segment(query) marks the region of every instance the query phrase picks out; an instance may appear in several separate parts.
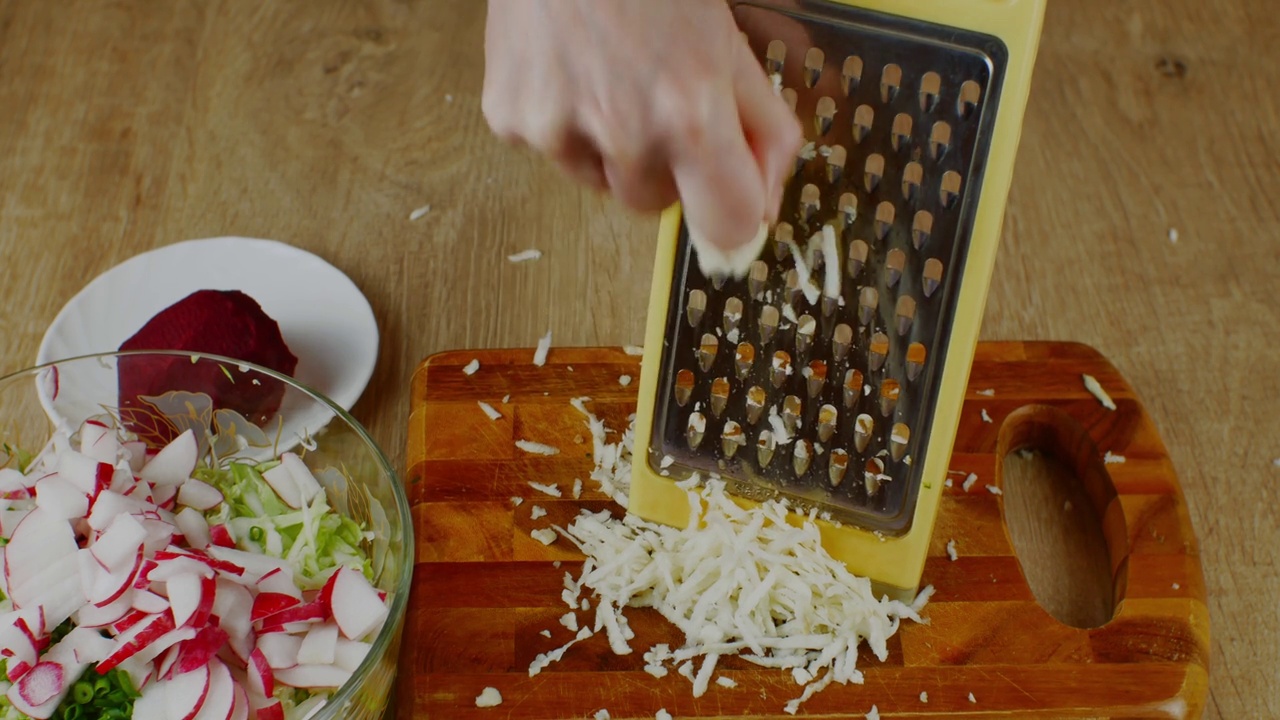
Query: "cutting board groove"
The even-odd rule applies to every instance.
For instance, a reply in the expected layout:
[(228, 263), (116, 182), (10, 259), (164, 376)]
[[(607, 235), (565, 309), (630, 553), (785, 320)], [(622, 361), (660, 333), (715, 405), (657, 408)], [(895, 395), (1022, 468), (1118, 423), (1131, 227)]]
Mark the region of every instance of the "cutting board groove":
[[(938, 590), (927, 610), (929, 625), (906, 624), (891, 640), (887, 663), (863, 653), (864, 686), (831, 686), (802, 706), (800, 717), (861, 718), (875, 704), (882, 718), (1199, 718), (1208, 692), (1209, 624), (1199, 552), (1181, 489), (1159, 435), (1130, 387), (1113, 366), (1092, 348), (1074, 343), (980, 343), (949, 468), (979, 475), (979, 484), (966, 494), (959, 476), (945, 493), (923, 578)], [(800, 692), (788, 675), (727, 658), (720, 666), (737, 688), (714, 687), (695, 700), (688, 681), (674, 674), (658, 681), (642, 671), (643, 648), (662, 641), (678, 647), (681, 637), (655, 613), (630, 610), (636, 653), (617, 657), (601, 635), (582, 642), (533, 679), (526, 670), (536, 655), (560, 646), (572, 636), (557, 620), (567, 610), (560, 598), (564, 572), (578, 573), (582, 557), (566, 542), (544, 546), (529, 536), (532, 529), (570, 522), (581, 508), (599, 510), (613, 505), (588, 479), (592, 466), (590, 437), (570, 398), (589, 395), (593, 410), (613, 430), (622, 430), (634, 409), (636, 381), (624, 386), (620, 376), (639, 377), (639, 359), (616, 349), (555, 349), (541, 369), (532, 364), (532, 350), (453, 351), (425, 359), (413, 377), (406, 478), (418, 541), (415, 574), (402, 656), (398, 717), (451, 720), (588, 718), (606, 708), (613, 720), (650, 719), (662, 707), (677, 718), (789, 719), (781, 707)], [(1084, 447), (1125, 456), (1125, 462), (1103, 467), (1116, 493), (1097, 497), (1119, 596), (1113, 619), (1098, 628), (1080, 629), (1060, 623), (1041, 607), (1026, 581), (1004, 518), (1003, 497), (985, 491), (985, 484), (998, 484), (1004, 419), (1032, 404), (1055, 408), (1074, 419), (1088, 437)], [(1082, 373), (1096, 377), (1118, 406), (1109, 412), (1083, 386)], [(562, 450), (554, 457), (531, 456), (514, 448), (517, 438), (547, 443)], [(486, 686), (498, 687), (505, 701), (494, 709), (476, 709), (474, 700)], [(557, 484), (565, 497), (551, 498), (529, 487), (529, 481)], [(504, 417), (490, 422), (476, 402), (490, 402)], [(952, 537), (963, 550), (956, 562), (948, 559), (945, 544)], [(582, 498), (574, 501), (569, 492), (575, 477), (585, 480)], [(467, 376), (461, 368), (478, 358), (480, 371)], [(549, 513), (535, 522), (529, 516), (535, 504)]]

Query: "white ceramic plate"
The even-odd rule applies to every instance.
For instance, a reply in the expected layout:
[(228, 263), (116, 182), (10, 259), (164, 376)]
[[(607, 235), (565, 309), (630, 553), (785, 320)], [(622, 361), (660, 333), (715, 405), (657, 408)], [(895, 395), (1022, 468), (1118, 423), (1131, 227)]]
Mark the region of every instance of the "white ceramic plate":
[[(224, 237), (180, 242), (135, 256), (98, 276), (68, 302), (48, 328), (35, 359), (38, 365), (80, 355), (115, 351), (159, 311), (200, 289), (239, 290), (251, 296), (279, 324), (284, 340), (298, 360), (294, 378), (348, 411), (366, 388), (376, 362), (379, 338), (376, 321), (367, 299), (345, 274), (312, 253), (276, 241), (235, 237)], [(115, 386), (102, 389), (113, 406)], [(42, 388), (41, 399), (52, 415), (52, 407)], [(85, 398), (92, 408), (103, 398)], [(60, 404), (70, 399), (59, 397)]]

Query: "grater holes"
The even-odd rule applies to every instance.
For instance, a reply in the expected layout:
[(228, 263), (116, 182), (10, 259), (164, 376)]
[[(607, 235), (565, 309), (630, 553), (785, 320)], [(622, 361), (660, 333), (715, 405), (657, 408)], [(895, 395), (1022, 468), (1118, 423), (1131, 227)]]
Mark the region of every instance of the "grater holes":
[(961, 191), (961, 176), (956, 171), (948, 171), (943, 174), (939, 192), (940, 200), (944, 207), (949, 208), (953, 206)]
[(881, 384), (879, 394), (879, 403), (881, 415), (887, 418), (892, 415), (900, 397), (901, 390), (901, 386), (899, 382), (892, 378), (887, 378)]
[(875, 426), (875, 422), (871, 415), (863, 413), (857, 416), (854, 425), (855, 429), (854, 434), (855, 447), (859, 454), (865, 453), (869, 445)]
[(830, 484), (833, 488), (839, 487), (843, 481), (846, 474), (849, 461), (849, 456), (848, 452), (840, 448), (836, 448), (831, 451), (829, 458), (828, 473), (828, 477)]
[(879, 302), (879, 292), (875, 287), (867, 286), (861, 289), (859, 293), (859, 315), (858, 317), (860, 325), (864, 326), (868, 325), (873, 317)]
[(896, 64), (891, 63), (883, 67), (880, 87), (881, 99), (882, 103), (888, 104), (895, 100), (901, 86), (902, 78), (902, 68)]
[(785, 64), (787, 49), (785, 43), (780, 40), (773, 40), (768, 45), (766, 49), (765, 62), (766, 69), (769, 74), (781, 73)]
[(912, 231), (912, 241), (914, 246), (918, 251), (928, 241), (933, 228), (933, 214), (927, 211), (922, 210), (917, 212), (913, 220)]
[(885, 281), (887, 287), (892, 288), (896, 286), (902, 275), (906, 262), (906, 255), (901, 249), (895, 248), (887, 253), (885, 264)]
[(808, 314), (800, 315), (797, 324), (797, 329), (795, 337), (795, 348), (798, 355), (803, 356), (807, 355), (813, 343), (814, 336), (816, 332), (817, 324), (814, 318)]
[(898, 336), (905, 336), (911, 326), (916, 314), (916, 303), (915, 299), (908, 295), (904, 295), (898, 298), (895, 314), (896, 328)]
[(908, 202), (912, 202), (919, 197), (921, 188), (923, 181), (923, 167), (919, 162), (912, 161), (904, 168), (902, 184), (902, 191), (904, 200)]
[(844, 61), (842, 68), (842, 87), (845, 95), (850, 96), (856, 91), (860, 83), (863, 71), (863, 62), (861, 58), (857, 56), (848, 56)]
[(887, 201), (883, 201), (877, 206), (875, 216), (874, 229), (877, 240), (883, 241), (894, 223), (896, 211), (892, 203)]
[(786, 271), (784, 281), (785, 285), (784, 298), (786, 305), (793, 307), (798, 304), (802, 293), (800, 285), (800, 278), (798, 270), (792, 268)]
[(866, 492), (868, 496), (875, 496), (880, 490), (884, 481), (889, 479), (884, 472), (884, 462), (879, 458), (872, 458), (867, 461), (864, 471), (864, 483)]
[(774, 388), (781, 388), (787, 378), (792, 372), (792, 363), (790, 355), (786, 351), (780, 350), (774, 353), (771, 364), (770, 371), (770, 378)]
[(863, 104), (857, 107), (854, 112), (852, 136), (855, 143), (859, 143), (868, 136), (873, 126), (875, 115), (875, 111), (868, 105)]
[(828, 134), (832, 128), (837, 111), (836, 103), (830, 96), (823, 96), (818, 100), (814, 116), (814, 123), (818, 136), (824, 136)]
[(686, 316), (690, 327), (696, 328), (700, 323), (704, 315), (707, 304), (707, 297), (705, 291), (698, 289), (693, 289), (690, 292), (686, 310)]
[[(794, 242), (794, 228), (789, 222), (781, 222), (775, 227), (774, 234), (774, 250), (776, 259), (780, 261), (790, 256), (790, 247)], [(764, 279), (767, 280), (767, 266), (766, 269), (766, 274)]]
[(922, 76), (921, 81), (919, 97), (920, 107), (922, 112), (929, 113), (936, 107), (941, 90), (941, 78), (939, 74), (930, 70)]
[(841, 195), (838, 202), (838, 207), (842, 229), (846, 230), (851, 228), (857, 217), (857, 198), (852, 192), (846, 192)]
[(931, 157), (936, 161), (942, 158), (950, 148), (952, 141), (952, 129), (950, 125), (944, 121), (938, 121), (933, 126), (931, 131), (929, 144)]
[(980, 86), (976, 81), (968, 80), (961, 85), (959, 96), (957, 100), (957, 114), (962, 118), (967, 119), (975, 110), (980, 100), (982, 91)]
[(808, 162), (816, 158), (817, 154), (816, 146), (814, 142), (807, 142), (797, 151), (794, 168), (794, 174), (801, 174)]
[(721, 446), (724, 456), (728, 459), (732, 459), (736, 454), (738, 450), (746, 444), (746, 436), (740, 424), (732, 420), (727, 420), (721, 435)]
[[(847, 153), (844, 147), (840, 145), (833, 145), (826, 159), (826, 176), (829, 183), (836, 184), (841, 180), (847, 159)], [(844, 196), (841, 197), (841, 210), (843, 213), (844, 207)]]
[(825, 60), (825, 54), (820, 48), (814, 47), (808, 50), (805, 56), (804, 65), (804, 82), (807, 88), (811, 88), (815, 87), (822, 73)]
[(888, 336), (882, 332), (875, 332), (872, 337), (868, 347), (868, 367), (873, 372), (879, 372), (884, 365), (890, 349), (890, 342)]
[(845, 409), (850, 409), (854, 408), (860, 395), (861, 397), (864, 382), (862, 372), (856, 369), (850, 369), (846, 371), (844, 382), (842, 386), (842, 398)]
[(763, 387), (756, 385), (748, 389), (746, 396), (747, 419), (749, 424), (754, 425), (758, 423), (763, 413), (763, 410), (767, 401), (767, 394)]
[(763, 260), (756, 260), (751, 263), (748, 272), (748, 291), (750, 296), (758, 301), (762, 298), (769, 275), (769, 267)]
[(818, 419), (817, 432), (819, 440), (824, 443), (829, 442), (837, 429), (839, 417), (839, 411), (834, 405), (828, 404), (823, 404), (818, 412)]
[(806, 381), (806, 388), (810, 399), (816, 399), (821, 392), (827, 379), (828, 369), (826, 362), (819, 359), (815, 359), (808, 364), (803, 373)]
[(795, 395), (788, 395), (784, 398), (781, 416), (785, 428), (788, 433), (794, 435), (799, 427), (803, 411), (803, 404), (801, 399)]
[(738, 378), (744, 380), (746, 379), (754, 365), (755, 357), (755, 348), (750, 343), (744, 342), (737, 346), (735, 353), (735, 368)]
[(867, 157), (864, 166), (864, 186), (868, 193), (873, 193), (878, 186), (884, 175), (885, 167), (885, 161), (883, 156), (878, 153), (873, 153)]
[(762, 470), (768, 467), (776, 451), (776, 441), (772, 433), (768, 430), (762, 430), (758, 436), (757, 445), (757, 462)]
[(907, 425), (903, 423), (897, 423), (891, 428), (890, 441), (889, 445), (891, 456), (895, 461), (901, 461), (906, 453), (910, 438), (910, 431)]
[(778, 309), (771, 305), (766, 305), (761, 311), (759, 325), (759, 329), (762, 343), (769, 343), (775, 335), (780, 323), (780, 315)]
[(801, 217), (804, 223), (809, 223), (821, 208), (821, 196), (819, 188), (810, 182), (802, 188), (800, 197), (801, 207)]
[(738, 330), (743, 314), (744, 306), (742, 300), (736, 297), (730, 297), (725, 302), (722, 320), (723, 322), (722, 326), (726, 336), (731, 336)]
[(806, 474), (812, 462), (812, 445), (808, 440), (800, 439), (795, 442), (793, 453), (793, 469), (797, 477), (801, 477)]
[(850, 246), (847, 263), (847, 268), (848, 274), (852, 279), (856, 279), (866, 265), (869, 257), (870, 247), (865, 241), (859, 239), (853, 241)]
[(941, 284), (944, 269), (941, 261), (936, 258), (930, 258), (925, 263), (922, 275), (922, 289), (926, 298), (931, 297)]
[(724, 377), (719, 377), (712, 381), (709, 405), (713, 416), (720, 417), (723, 413), (728, 401), (730, 392), (730, 387), (728, 379)]
[(691, 449), (696, 450), (701, 444), (705, 435), (707, 419), (701, 412), (695, 411), (689, 417), (686, 429), (686, 439)]
[(909, 345), (906, 356), (906, 367), (908, 380), (913, 381), (917, 379), (924, 366), (927, 356), (927, 349), (922, 343), (916, 342)]
[(899, 151), (910, 143), (911, 136), (913, 129), (913, 120), (911, 116), (905, 113), (901, 113), (895, 116), (892, 126), (891, 145), (895, 151)]
[(696, 380), (692, 371), (686, 368), (681, 370), (677, 373), (674, 391), (674, 395), (678, 406), (683, 407), (688, 403), (694, 389)]
[(844, 323), (840, 323), (836, 327), (833, 333), (832, 344), (832, 354), (836, 363), (843, 362), (848, 353), (853, 341), (853, 331), (851, 327)]
[(781, 91), (780, 95), (787, 104), (794, 115), (797, 112), (798, 96), (797, 92), (792, 88), (785, 88)]
[(719, 340), (714, 334), (708, 333), (704, 333), (701, 340), (698, 351), (698, 358), (699, 366), (703, 372), (709, 372), (715, 360), (719, 347)]

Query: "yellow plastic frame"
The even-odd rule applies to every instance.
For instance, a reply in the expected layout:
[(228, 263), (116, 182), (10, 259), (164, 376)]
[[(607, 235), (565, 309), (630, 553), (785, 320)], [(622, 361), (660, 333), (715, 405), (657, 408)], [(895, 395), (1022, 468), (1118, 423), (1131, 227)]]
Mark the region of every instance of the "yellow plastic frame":
[[(899, 538), (880, 537), (861, 529), (818, 521), (824, 547), (855, 574), (870, 578), (878, 592), (909, 601), (918, 591), (958, 424), (998, 246), (1044, 14), (1045, 0), (832, 0), (847, 5), (983, 33), (999, 38), (1008, 48), (1008, 61), (970, 244), (960, 288), (922, 474), (922, 484), (911, 529)], [(632, 469), (630, 511), (646, 519), (681, 528), (690, 520), (687, 495), (672, 480), (658, 475), (649, 464), (649, 449), (682, 214), (678, 205), (667, 210), (662, 217), (646, 328), (644, 361), (640, 380), (635, 443), (637, 460)], [(753, 503), (735, 497), (745, 507)]]

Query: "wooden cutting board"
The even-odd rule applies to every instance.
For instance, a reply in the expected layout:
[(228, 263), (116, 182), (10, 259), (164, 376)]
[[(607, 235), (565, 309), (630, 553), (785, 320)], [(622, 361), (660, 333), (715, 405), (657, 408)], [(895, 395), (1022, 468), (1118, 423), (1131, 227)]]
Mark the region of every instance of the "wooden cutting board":
[[(923, 579), (938, 590), (926, 610), (929, 625), (906, 623), (892, 639), (887, 663), (863, 653), (864, 686), (831, 686), (801, 707), (803, 717), (860, 718), (875, 704), (882, 718), (1197, 718), (1202, 712), (1208, 686), (1209, 624), (1198, 547), (1177, 478), (1152, 422), (1114, 366), (1089, 347), (1065, 343), (982, 343), (978, 349), (950, 468), (958, 472), (943, 501)], [(534, 679), (526, 671), (535, 656), (566, 643), (573, 635), (559, 624), (563, 573), (579, 571), (581, 556), (565, 541), (545, 547), (528, 534), (536, 528), (569, 523), (582, 507), (597, 511), (613, 503), (589, 487), (576, 502), (568, 493), (574, 478), (587, 478), (592, 468), (590, 435), (569, 398), (586, 395), (610, 429), (624, 429), (635, 404), (635, 383), (623, 386), (620, 376), (639, 377), (639, 359), (613, 349), (555, 349), (541, 369), (532, 364), (532, 350), (450, 352), (424, 360), (413, 378), (407, 480), (417, 536), (417, 562), (402, 655), (398, 717), (450, 720), (591, 718), (602, 708), (615, 720), (650, 718), (662, 707), (677, 718), (790, 718), (781, 709), (800, 689), (786, 674), (727, 659), (720, 666), (737, 688), (716, 687), (694, 700), (688, 680), (673, 673), (660, 681), (643, 672), (642, 649), (661, 641), (678, 648), (682, 638), (656, 612), (629, 610), (636, 653), (614, 656), (602, 634), (580, 643)], [(1053, 522), (1006, 519), (1006, 512), (1048, 492), (1042, 483), (1017, 486), (1008, 451), (1028, 443), (1052, 453), (1075, 471), (1076, 505), (1094, 508), (1106, 543), (1101, 555), (1114, 583), (1114, 618), (1089, 630), (1062, 623), (1042, 607), (1026, 578), (1050, 576), (1079, 558), (1038, 559), (1025, 572), (1012, 548), (1033, 546)], [(1082, 374), (1095, 376), (1118, 406), (1111, 412), (1084, 388)], [(562, 449), (553, 457), (529, 455), (514, 448), (516, 438), (546, 443)], [(486, 686), (498, 687), (505, 701), (496, 708), (478, 709), (474, 700)], [(529, 486), (529, 481), (558, 484), (565, 499), (547, 497)], [(476, 401), (492, 403), (504, 416), (491, 422)], [(960, 485), (970, 471), (980, 480), (968, 493)], [(954, 538), (959, 558), (949, 560), (945, 544)], [(530, 520), (534, 505), (547, 509), (547, 518)], [(472, 376), (461, 371), (474, 358), (481, 366)], [(1124, 457), (1124, 462), (1102, 463), (1105, 452)], [(986, 484), (1004, 485), (1004, 496), (986, 490)], [(1046, 589), (1040, 600), (1062, 603)]]

